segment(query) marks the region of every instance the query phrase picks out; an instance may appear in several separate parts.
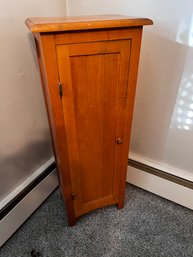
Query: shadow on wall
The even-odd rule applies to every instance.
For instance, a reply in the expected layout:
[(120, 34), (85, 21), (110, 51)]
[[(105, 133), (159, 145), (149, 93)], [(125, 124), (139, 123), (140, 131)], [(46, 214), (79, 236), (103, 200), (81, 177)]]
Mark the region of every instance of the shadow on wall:
[(165, 159), (166, 163), (170, 163), (174, 166), (192, 173), (193, 169), (192, 155), (193, 151), (193, 132), (192, 134), (193, 128), (193, 73), (192, 69), (193, 65), (193, 50), (191, 46), (187, 46), (189, 49), (185, 67), (184, 68), (183, 74), (180, 85), (172, 118), (171, 122), (170, 131), (168, 135), (168, 141), (166, 146), (165, 155)]
[(52, 148), (48, 139), (50, 136), (49, 130), (44, 131), (44, 136), (40, 139), (33, 139), (33, 141), (29, 142), (22, 148), (17, 152), (13, 154), (8, 155), (1, 159), (0, 160), (0, 165), (1, 169), (0, 178), (1, 183), (0, 192), (0, 200), (12, 191), (28, 177), (39, 168), (47, 161), (53, 156)]
[(27, 36), (28, 41), (32, 55), (35, 67), (36, 67), (36, 71), (37, 69), (39, 73), (39, 66), (37, 54), (35, 41), (34, 37), (32, 33), (28, 33)]
[(143, 41), (141, 54), (138, 84), (138, 88), (136, 98), (133, 124), (132, 131), (131, 151), (135, 153), (135, 152), (145, 157), (160, 161), (163, 157), (173, 114), (186, 62), (188, 51), (188, 47), (157, 34), (146, 31)]

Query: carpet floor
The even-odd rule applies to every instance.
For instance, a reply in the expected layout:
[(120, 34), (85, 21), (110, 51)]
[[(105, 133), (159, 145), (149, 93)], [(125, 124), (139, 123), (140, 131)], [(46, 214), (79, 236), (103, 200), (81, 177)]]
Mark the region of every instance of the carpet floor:
[(127, 183), (126, 192), (125, 208), (120, 210), (113, 206), (102, 208), (85, 215), (79, 219), (76, 226), (68, 228), (65, 208), (58, 190), (53, 193), (40, 207), (1, 248), (0, 253), (0, 257), (30, 257), (33, 248), (40, 254), (35, 256), (48, 257), (147, 257), (158, 257), (162, 256), (169, 257), (186, 257), (193, 256), (193, 212), (188, 209), (131, 185)]

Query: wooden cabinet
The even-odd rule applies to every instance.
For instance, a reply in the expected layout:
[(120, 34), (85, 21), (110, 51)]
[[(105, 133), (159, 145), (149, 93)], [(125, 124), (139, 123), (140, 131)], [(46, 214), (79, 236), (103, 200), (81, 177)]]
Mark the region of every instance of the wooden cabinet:
[(130, 134), (136, 84), (142, 31), (143, 25), (149, 25), (153, 22), (148, 19), (131, 18), (118, 15), (102, 15), (100, 16), (91, 16), (56, 18), (32, 18), (26, 20), (26, 24), (33, 33), (35, 38), (43, 85), (53, 140), (54, 150), (59, 173), (61, 190), (65, 200), (68, 214), (69, 224), (74, 225), (78, 216), (105, 205), (117, 204), (119, 209), (124, 206), (124, 198)]

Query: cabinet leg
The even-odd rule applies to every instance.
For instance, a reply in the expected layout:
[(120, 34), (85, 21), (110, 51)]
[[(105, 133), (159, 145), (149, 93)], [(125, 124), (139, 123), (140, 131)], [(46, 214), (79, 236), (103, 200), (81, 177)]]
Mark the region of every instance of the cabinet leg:
[(59, 190), (60, 196), (63, 200), (64, 199), (62, 189), (63, 188), (59, 187)]
[(72, 227), (76, 225), (76, 219), (74, 218), (69, 218), (68, 221), (69, 226)]
[(120, 209), (124, 208), (124, 202), (120, 202), (117, 204), (117, 208)]
[(125, 195), (125, 191), (123, 191), (122, 194), (121, 193), (117, 204), (117, 208), (120, 209), (124, 208)]

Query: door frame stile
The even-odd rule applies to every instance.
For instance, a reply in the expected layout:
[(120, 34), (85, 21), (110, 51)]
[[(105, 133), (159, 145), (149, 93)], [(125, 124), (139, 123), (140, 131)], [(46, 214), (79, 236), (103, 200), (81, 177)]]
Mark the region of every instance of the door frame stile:
[[(125, 135), (124, 141), (127, 143), (122, 146), (126, 149), (121, 150), (124, 152), (129, 152), (131, 129), (133, 114), (135, 97), (137, 82), (138, 68), (140, 53), (141, 42), (142, 36), (143, 27), (139, 27), (132, 30), (132, 37), (130, 37), (131, 41), (131, 49), (130, 64), (128, 68), (129, 75), (128, 78), (127, 96), (125, 113), (128, 114), (125, 116), (124, 137)], [(122, 170), (124, 171), (121, 173), (120, 184), (120, 188), (118, 204), (118, 208), (124, 208), (125, 190), (127, 171), (127, 164), (128, 156), (122, 156), (122, 158), (124, 158), (121, 162), (123, 165)]]

